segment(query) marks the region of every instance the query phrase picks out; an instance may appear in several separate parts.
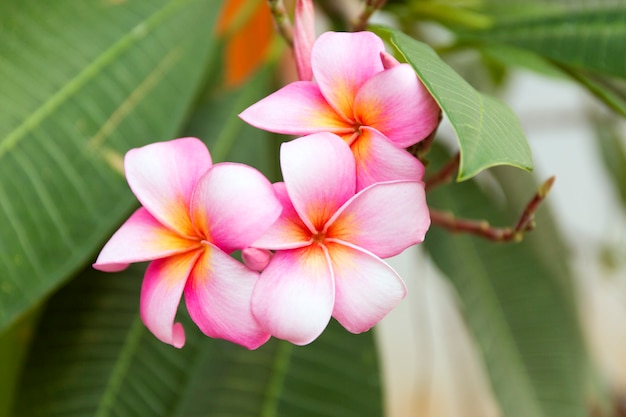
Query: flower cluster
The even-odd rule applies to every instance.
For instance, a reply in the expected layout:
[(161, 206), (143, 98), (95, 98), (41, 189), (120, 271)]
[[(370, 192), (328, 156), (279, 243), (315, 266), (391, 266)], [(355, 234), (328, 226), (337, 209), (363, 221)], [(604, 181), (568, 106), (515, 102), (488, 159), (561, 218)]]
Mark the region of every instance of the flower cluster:
[[(281, 146), (280, 159), (284, 182), (272, 184), (258, 171), (248, 166), (234, 163), (213, 164), (208, 150), (199, 139), (187, 138), (152, 144), (127, 152), (124, 169), (130, 187), (142, 205), (106, 243), (93, 267), (103, 271), (120, 271), (133, 262), (151, 261), (145, 273), (140, 300), (141, 319), (159, 340), (180, 348), (186, 340), (182, 325), (174, 320), (183, 294), (190, 316), (204, 334), (255, 349), (274, 336), (300, 345), (312, 342), (324, 329), (332, 316), (348, 330), (357, 333), (370, 329), (405, 297), (406, 289), (402, 280), (384, 260), (423, 240), (430, 223), (422, 179), (424, 168), (420, 162), (403, 149), (425, 138), (437, 126), (439, 109), (408, 64), (400, 64), (384, 52), (383, 42), (372, 33), (326, 33), (313, 41), (310, 0), (298, 2), (295, 37), (297, 64), (301, 80), (293, 83), (246, 109), (240, 116), (254, 126), (276, 132), (302, 136)], [(230, 256), (240, 250), (243, 263)]]
[(382, 40), (370, 32), (345, 33), (327, 32), (320, 36), (314, 44), (311, 53), (311, 71), (316, 81), (299, 81), (291, 83), (245, 110), (239, 116), (254, 127), (278, 133), (301, 136), (321, 132), (331, 132), (343, 138), (350, 147), (356, 162), (358, 188), (362, 189), (373, 183), (401, 178), (422, 178), (424, 171), (423, 164), (404, 149), (415, 144), (429, 135), (438, 124), (440, 111), (436, 103), (418, 79), (410, 65), (397, 63), (392, 57), (385, 53)]

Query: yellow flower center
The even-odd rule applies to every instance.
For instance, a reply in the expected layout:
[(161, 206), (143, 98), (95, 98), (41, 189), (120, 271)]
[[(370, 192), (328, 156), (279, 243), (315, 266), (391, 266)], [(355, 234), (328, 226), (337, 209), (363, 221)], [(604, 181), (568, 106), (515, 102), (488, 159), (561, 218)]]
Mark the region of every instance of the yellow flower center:
[(349, 146), (351, 146), (358, 138), (361, 134), (360, 127), (360, 125), (356, 125), (358, 126), (355, 126), (355, 131), (348, 137), (349, 136), (344, 136), (344, 139)]
[(326, 233), (324, 232), (318, 232), (314, 234), (313, 233), (312, 238), (313, 242), (320, 244), (323, 244), (325, 239), (326, 239)]

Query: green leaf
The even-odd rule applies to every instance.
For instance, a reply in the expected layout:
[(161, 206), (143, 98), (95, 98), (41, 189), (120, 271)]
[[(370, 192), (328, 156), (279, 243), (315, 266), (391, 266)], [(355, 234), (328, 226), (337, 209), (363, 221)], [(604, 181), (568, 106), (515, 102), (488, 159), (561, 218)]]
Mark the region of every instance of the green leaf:
[(620, 78), (603, 75), (595, 74), (588, 71), (574, 69), (561, 65), (561, 69), (567, 74), (585, 87), (600, 100), (617, 113), (626, 118), (626, 78)]
[(573, 68), (566, 65), (557, 63), (531, 51), (504, 45), (481, 45), (480, 49), (483, 54), (505, 65), (516, 66), (534, 71), (540, 74), (557, 78), (574, 80), (583, 86), (614, 111), (626, 117), (626, 79), (597, 74), (592, 72)]
[(0, 332), (89, 261), (94, 251), (136, 203), (121, 173), (123, 154), (130, 148), (175, 137), (184, 123), (212, 51), (212, 24), (220, 3), (197, 0), (141, 0), (84, 2), (80, 0), (57, 2), (10, 0), (0, 4), (0, 210)]
[(485, 30), (472, 30), (458, 31), (460, 42), (479, 42), (489, 44), (506, 44), (530, 50), (563, 64), (577, 68), (620, 77), (626, 77), (626, 62), (623, 58), (626, 39), (626, 2), (570, 1), (544, 1), (530, 2), (530, 6), (524, 2), (511, 2), (519, 7), (512, 8), (508, 1), (499, 11), (495, 2), (490, 2), (485, 7), (485, 13), (492, 13), (492, 26)]
[(563, 80), (567, 76), (556, 66), (552, 62), (537, 54), (524, 49), (503, 45), (481, 45), (480, 50), (483, 54), (500, 63), (507, 66), (518, 67), (530, 70), (542, 75)]
[(184, 314), (180, 314), (187, 334), (187, 344), (179, 350), (160, 342), (144, 328), (137, 314), (142, 271), (138, 266), (121, 273), (111, 275), (88, 270), (51, 298), (44, 315), (25, 370), (15, 409), (15, 417), (129, 416), (154, 417), (229, 416), (318, 416), (322, 417), (380, 416), (382, 412), (376, 353), (371, 332), (354, 336), (333, 322), (318, 340), (305, 347), (298, 347), (273, 339), (256, 351), (249, 351), (234, 344), (204, 337)]
[(497, 99), (480, 93), (473, 88), (449, 66), (439, 58), (432, 48), (400, 32), (390, 29), (379, 29), (413, 67), (421, 80), (431, 93), (454, 128), (459, 142), (461, 158), (458, 181), (467, 180), (486, 168), (498, 165), (510, 165), (529, 170), (532, 169), (532, 159), (529, 146), (516, 117), (506, 105)]
[[(431, 227), (424, 244), (435, 262), (450, 280), (458, 292), (468, 325), (478, 343), (503, 415), (509, 417), (550, 417), (557, 416), (580, 417), (587, 416), (590, 369), (578, 323), (572, 286), (572, 278), (567, 266), (567, 253), (546, 208), (542, 207), (537, 214), (537, 228), (526, 235), (522, 243), (497, 244), (477, 237), (444, 231), (435, 226)], [(489, 220), (492, 225), (505, 226), (513, 224), (524, 206), (535, 190), (530, 177), (498, 167), (495, 177), (505, 196), (504, 202), (480, 188), (472, 181), (433, 190), (429, 195), (429, 205), (433, 208), (445, 208), (451, 210), (457, 217)], [(438, 159), (444, 160), (439, 150)]]

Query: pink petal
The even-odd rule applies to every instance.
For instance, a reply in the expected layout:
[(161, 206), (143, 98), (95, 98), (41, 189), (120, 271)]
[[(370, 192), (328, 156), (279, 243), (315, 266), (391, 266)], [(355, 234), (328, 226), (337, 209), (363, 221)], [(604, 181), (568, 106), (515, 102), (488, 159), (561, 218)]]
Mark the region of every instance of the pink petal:
[(296, 210), (303, 221), (312, 231), (320, 230), (326, 222), (344, 202), (354, 195), (356, 184), (356, 174), (354, 158), (348, 145), (338, 136), (328, 133), (320, 133), (304, 137), (282, 144), (280, 158), (283, 175), (288, 193)]
[(370, 32), (343, 33), (331, 32), (326, 32), (319, 37), (312, 48), (312, 60), (313, 74), (323, 95), (331, 106), (346, 119), (354, 120), (353, 104), (357, 92), (366, 81), (375, 74), (383, 70), (380, 54), (384, 49), (384, 45), (381, 39)]
[(394, 57), (390, 54), (385, 51), (384, 51), (380, 53), (381, 62), (385, 70), (400, 65), (399, 61)]
[(283, 182), (274, 184), (275, 193), (282, 206), (282, 213), (276, 222), (258, 239), (251, 245), (255, 247), (274, 250), (292, 249), (309, 245), (312, 241), (311, 231), (307, 227), (300, 218), (288, 196), (285, 185)]
[(334, 302), (334, 287), (332, 271), (325, 251), (320, 245), (313, 245), (303, 248), (277, 252), (268, 266), (262, 273), (254, 289), (252, 297), (252, 311), (258, 322), (274, 336), (298, 345), (308, 344), (320, 335), (329, 322)]
[(326, 236), (328, 240), (347, 242), (363, 248), (382, 258), (396, 255), (411, 246), (422, 241), (430, 224), (430, 217), (425, 197), (424, 184), (418, 181), (396, 181), (374, 184), (358, 193), (339, 210), (337, 214), (331, 221)]
[(439, 108), (430, 94), (418, 79), (412, 68), (407, 64), (401, 64), (375, 75), (366, 82), (359, 91), (355, 99), (354, 110), (356, 119), (364, 126), (373, 127), (386, 136), (397, 145), (404, 148), (413, 145), (428, 136), (437, 127), (439, 120)]
[(250, 270), (212, 244), (207, 243), (203, 255), (197, 262), (185, 287), (185, 299), (188, 310), (193, 321), (198, 325), (202, 332), (211, 337), (224, 339), (241, 345), (249, 349), (256, 349), (267, 341), (270, 335), (259, 326), (252, 315), (250, 307), (251, 294), (259, 274)]
[(154, 143), (140, 148), (130, 150), (125, 156), (125, 171), (128, 182), (134, 193), (145, 208), (163, 225), (186, 236), (194, 236), (194, 232), (189, 216), (189, 204), (193, 190), (198, 180), (212, 164), (210, 155), (205, 145), (199, 140), (195, 138), (184, 138), (165, 142)]
[(142, 207), (135, 211), (127, 221), (121, 226), (104, 246), (93, 266), (96, 269), (107, 272), (116, 272), (124, 269), (131, 263), (140, 262), (162, 258), (181, 253), (200, 247), (200, 242), (181, 237), (159, 223), (146, 209)]
[(182, 325), (174, 322), (175, 317), (188, 276), (197, 259), (201, 255), (202, 251), (193, 251), (173, 256), (168, 258), (155, 260), (147, 268), (142, 285), (140, 301), (140, 313), (142, 321), (146, 326), (159, 340), (179, 348), (185, 344), (185, 335)]
[(192, 220), (195, 227), (206, 239), (228, 253), (247, 247), (264, 233), (280, 215), (282, 208), (274, 193), (271, 183), (257, 170), (246, 165), (233, 163), (222, 163), (214, 165), (198, 182), (192, 200)]
[(333, 315), (346, 329), (353, 333), (360, 333), (368, 330), (376, 324), (406, 296), (406, 287), (402, 280), (392, 268), (379, 258), (357, 247), (350, 247), (332, 243), (327, 246), (335, 275), (335, 303)]
[(296, 59), (296, 63), (299, 79), (305, 81), (311, 81), (313, 77), (311, 65), (311, 50), (315, 40), (314, 13), (314, 9), (312, 0), (297, 0), (294, 20), (293, 33), (294, 51)]
[(269, 263), (273, 255), (271, 251), (263, 249), (259, 249), (250, 247), (250, 248), (243, 249), (241, 254), (243, 262), (247, 268), (256, 271), (261, 271), (265, 269)]
[(329, 132), (340, 133), (353, 131), (352, 121), (342, 119), (328, 104), (320, 92), (318, 87), (314, 82), (300, 81), (290, 84), (250, 106), (239, 115), (244, 121), (257, 128), (281, 134), (304, 135), (320, 132)]
[(350, 146), (356, 160), (357, 184), (357, 190), (361, 190), (374, 183), (396, 180), (422, 180), (424, 173), (424, 166), (419, 160), (404, 149), (394, 144), (386, 137), (374, 129), (362, 127), (360, 137)]

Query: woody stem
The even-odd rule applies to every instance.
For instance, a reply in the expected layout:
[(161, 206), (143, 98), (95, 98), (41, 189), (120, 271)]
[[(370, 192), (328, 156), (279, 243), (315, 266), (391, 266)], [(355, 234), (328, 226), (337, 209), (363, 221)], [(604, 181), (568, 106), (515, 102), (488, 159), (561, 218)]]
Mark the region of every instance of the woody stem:
[(447, 183), (451, 181), (456, 171), (459, 166), (460, 160), (460, 154), (458, 151), (439, 171), (432, 175), (428, 177), (425, 181), (425, 187), (426, 191), (430, 191), (434, 187)]
[(364, 9), (360, 14), (355, 21), (353, 25), (353, 31), (362, 31), (366, 29), (370, 18), (375, 12), (383, 7), (387, 0), (366, 0)]
[(553, 175), (541, 185), (533, 197), (526, 206), (523, 211), (514, 227), (496, 228), (492, 227), (487, 221), (481, 220), (458, 219), (451, 213), (431, 209), (430, 213), (432, 223), (453, 232), (467, 233), (482, 237), (492, 241), (503, 242), (513, 241), (517, 242), (522, 240), (524, 233), (534, 228), (534, 215), (540, 204), (545, 199), (555, 180)]

